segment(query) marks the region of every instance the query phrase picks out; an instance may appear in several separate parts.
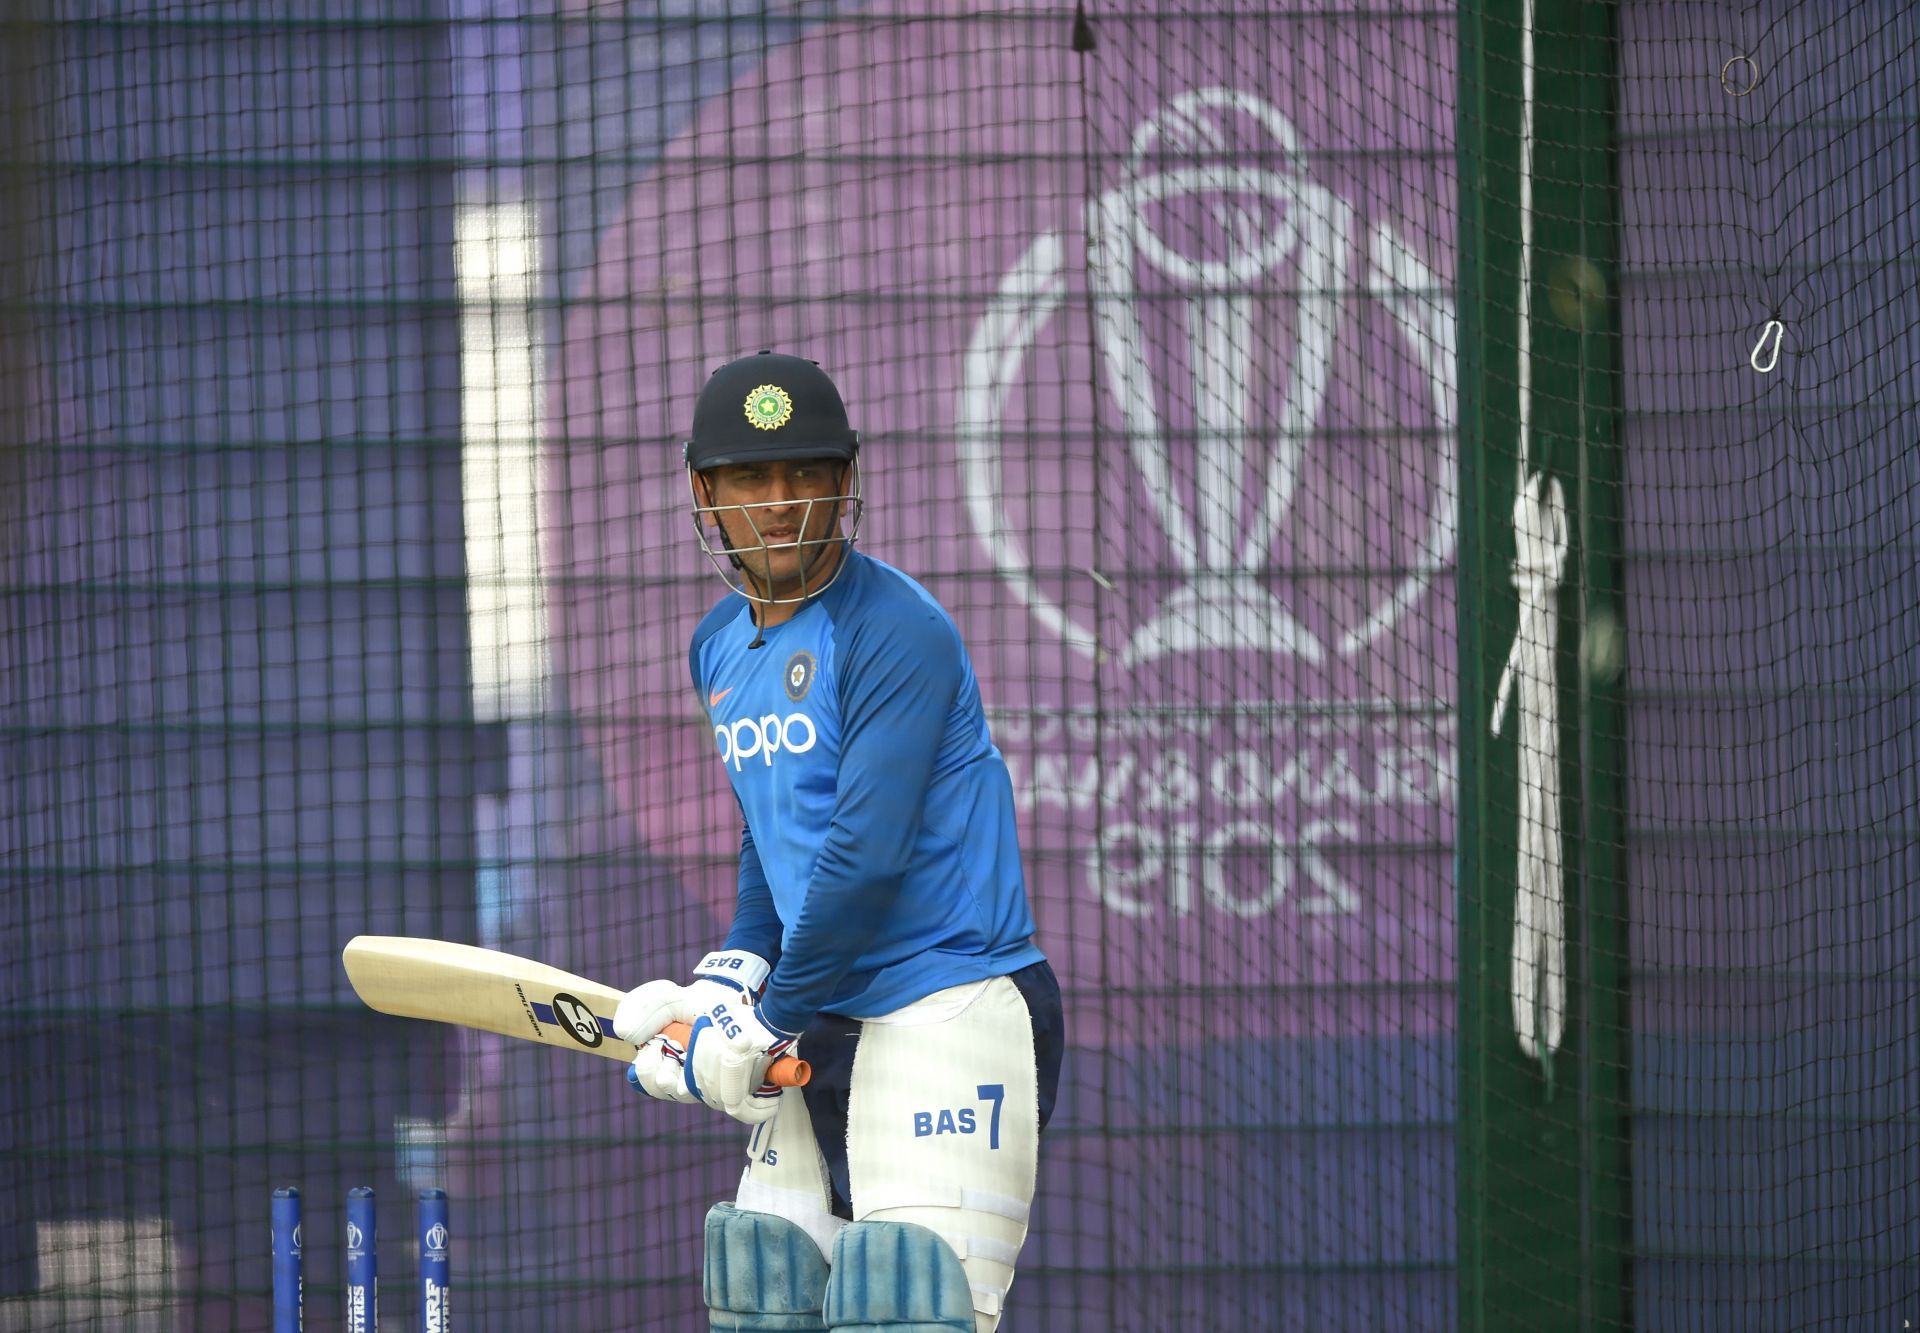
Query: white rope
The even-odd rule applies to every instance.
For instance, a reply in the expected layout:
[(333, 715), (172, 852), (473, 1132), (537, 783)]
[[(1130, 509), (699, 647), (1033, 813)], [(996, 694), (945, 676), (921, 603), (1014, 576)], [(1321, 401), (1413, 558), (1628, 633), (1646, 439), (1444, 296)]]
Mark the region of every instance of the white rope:
[(1521, 40), (1521, 113), (1518, 182), (1518, 215), (1520, 239), (1518, 263), (1516, 360), (1518, 411), (1516, 444), (1519, 468), (1516, 481), (1524, 481), (1530, 462), (1530, 424), (1532, 401), (1532, 354), (1531, 341), (1534, 257), (1534, 220), (1533, 197), (1535, 149), (1535, 63), (1534, 50), (1535, 0), (1524, 0)]
[(1537, 473), (1516, 496), (1512, 514), (1516, 543), (1513, 582), (1518, 592), (1518, 623), (1513, 644), (1496, 691), (1491, 730), (1499, 735), (1510, 698), (1517, 685), (1519, 809), (1517, 876), (1511, 967), (1511, 997), (1517, 1036), (1527, 1057), (1546, 1063), (1561, 1041), (1566, 1011), (1566, 971), (1555, 665), (1557, 646), (1557, 593), (1567, 550), (1567, 514), (1559, 481)]

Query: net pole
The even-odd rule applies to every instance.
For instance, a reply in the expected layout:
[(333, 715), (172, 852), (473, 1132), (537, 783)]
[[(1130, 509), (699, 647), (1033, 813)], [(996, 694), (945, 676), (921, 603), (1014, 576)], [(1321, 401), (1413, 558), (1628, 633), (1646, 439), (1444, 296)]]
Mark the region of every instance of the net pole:
[[(47, 266), (54, 248), (48, 205), (48, 78), (52, 43), (41, 3), (10, 5), (7, 22), (0, 26), (0, 722), (16, 726), (24, 715), (30, 692), (25, 683), (23, 561), (34, 516), (29, 497), (36, 477), (48, 470), (43, 384), (46, 364), (39, 307), (46, 295)], [(25, 1154), (0, 1152), (0, 1193), (15, 1203), (0, 1214), (0, 1299), (37, 1290), (41, 1280), (34, 1209), (42, 1194), (44, 1174)], [(27, 953), (34, 923), (30, 896), (10, 880), (10, 902), (0, 920), (0, 950), (15, 958)], [(26, 844), (29, 804), (17, 783), (0, 783), (0, 845), (16, 858)], [(14, 1126), (24, 1123), (31, 1102), (30, 1079), (15, 1076), (0, 1093), (0, 1147), (15, 1148)], [(19, 750), (8, 744), (9, 762), (17, 765)]]
[(1607, 678), (1583, 668), (1589, 622), (1617, 646), (1617, 530), (1612, 258), (1615, 213), (1611, 14), (1603, 7), (1549, 0), (1474, 0), (1461, 13), (1462, 480), (1460, 594), (1462, 664), (1458, 1184), (1461, 1327), (1481, 1329), (1625, 1327), (1624, 999), (1620, 979), (1624, 920), (1614, 850), (1620, 842), (1621, 743)]
[(1582, 979), (1575, 1092), (1579, 1107), (1581, 1329), (1631, 1328), (1634, 1322), (1628, 1262), (1632, 1223), (1628, 1134), (1629, 1009), (1627, 992), (1626, 739), (1618, 693), (1624, 684), (1624, 601), (1621, 571), (1623, 482), (1618, 301), (1619, 202), (1616, 9), (1606, 5), (1574, 5), (1555, 0), (1554, 10), (1568, 24), (1567, 53), (1579, 73), (1555, 160), (1555, 212), (1545, 236), (1552, 258), (1545, 274), (1547, 349), (1577, 372), (1577, 396), (1556, 406), (1570, 434), (1570, 556), (1563, 608), (1569, 621), (1563, 672), (1572, 713), (1567, 740), (1571, 798), (1567, 814), (1567, 888), (1573, 925), (1570, 970)]

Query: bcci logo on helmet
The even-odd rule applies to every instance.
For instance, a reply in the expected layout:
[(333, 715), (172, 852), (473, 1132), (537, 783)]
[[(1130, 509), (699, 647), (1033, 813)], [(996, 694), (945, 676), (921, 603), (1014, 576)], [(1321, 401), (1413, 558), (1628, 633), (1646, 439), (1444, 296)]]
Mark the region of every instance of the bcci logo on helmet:
[[(1241, 91), (1207, 87), (1177, 96), (1136, 130), (1125, 178), (1086, 206), (1086, 284), (1107, 435), (1124, 439), (1112, 451), (1145, 491), (1144, 515), (1161, 540), (1175, 584), (1127, 627), (1124, 642), (1105, 644), (1127, 667), (1186, 652), (1246, 650), (1320, 663), (1357, 654), (1393, 627), (1450, 561), (1454, 544), (1454, 429), (1457, 416), (1454, 307), (1442, 281), (1391, 226), (1379, 222), (1359, 232), (1354, 206), (1312, 181), (1297, 131), (1274, 106)], [(1357, 571), (1367, 591), (1309, 618), (1298, 595), (1276, 592), (1271, 565), (1304, 486), (1325, 477), (1321, 422), (1336, 376), (1336, 343), (1360, 301), (1377, 301), (1406, 349), (1412, 398), (1427, 400), (1422, 497), (1412, 513), (1376, 513), (1356, 502), (1344, 520), (1412, 534), (1379, 568)], [(968, 347), (957, 406), (960, 472), (968, 513), (1003, 577), (1039, 622), (1087, 657), (1097, 652), (1098, 631), (1036, 574), (1036, 564), (1075, 565), (1027, 550), (1008, 515), (1008, 413), (1035, 345), (1066, 305), (1070, 257), (1062, 232), (1038, 236), (1003, 278)], [(1124, 545), (1153, 549), (1152, 535), (1132, 524)], [(1250, 135), (1264, 144), (1258, 154), (1230, 151)]]

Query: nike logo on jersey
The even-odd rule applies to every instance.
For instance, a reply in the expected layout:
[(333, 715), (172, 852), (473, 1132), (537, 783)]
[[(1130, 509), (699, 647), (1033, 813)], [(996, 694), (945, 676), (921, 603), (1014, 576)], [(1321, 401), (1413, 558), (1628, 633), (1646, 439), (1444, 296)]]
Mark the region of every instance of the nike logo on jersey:
[(726, 696), (732, 692), (735, 687), (729, 687), (726, 689), (714, 692), (710, 695), (709, 702), (709, 708), (717, 706)]

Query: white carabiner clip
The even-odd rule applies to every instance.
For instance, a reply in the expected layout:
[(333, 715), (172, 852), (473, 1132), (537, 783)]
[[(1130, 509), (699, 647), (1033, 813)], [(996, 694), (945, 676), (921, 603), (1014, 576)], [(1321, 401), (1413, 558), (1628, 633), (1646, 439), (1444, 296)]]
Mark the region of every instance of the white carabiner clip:
[[(1755, 371), (1764, 374), (1770, 373), (1777, 366), (1785, 327), (1779, 319), (1770, 319), (1764, 326), (1750, 356), (1750, 364)], [(1769, 349), (1769, 338), (1771, 338), (1771, 348)], [(1763, 352), (1766, 358), (1762, 363)]]

